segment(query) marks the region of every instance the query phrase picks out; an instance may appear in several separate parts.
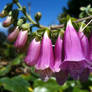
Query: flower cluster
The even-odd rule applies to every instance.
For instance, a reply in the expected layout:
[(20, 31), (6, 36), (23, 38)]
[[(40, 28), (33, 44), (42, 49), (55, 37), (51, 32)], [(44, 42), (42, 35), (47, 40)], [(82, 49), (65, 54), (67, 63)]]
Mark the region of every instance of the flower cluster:
[[(35, 38), (31, 41), (28, 50), (27, 55), (24, 60), (27, 65), (30, 66), (34, 66), (36, 70), (35, 71), (40, 74), (41, 79), (45, 81), (47, 81), (51, 76), (55, 76), (56, 77), (56, 81), (61, 85), (67, 80), (69, 76), (73, 78), (74, 80), (78, 80), (85, 81), (88, 79), (89, 74), (91, 70), (92, 60), (92, 46), (91, 48), (92, 40), (92, 35), (88, 41), (88, 39), (84, 33), (80, 31), (77, 32), (74, 28), (70, 20), (69, 20), (67, 24), (65, 32), (64, 31), (64, 36), (62, 36), (59, 34), (55, 44), (55, 46), (53, 50), (52, 42), (49, 36), (49, 32), (47, 29), (45, 32), (41, 41), (40, 41)], [(19, 30), (19, 29), (17, 26), (13, 32), (9, 34), (8, 39), (8, 40), (12, 42), (12, 41), (16, 40), (14, 46), (19, 50), (24, 48), (26, 44), (28, 35), (28, 33), (27, 31)]]
[(60, 37), (60, 35), (59, 34), (55, 45), (54, 51), (53, 49), (51, 40), (48, 35), (48, 33), (47, 31), (45, 32), (42, 40), (40, 44), (40, 41), (36, 41), (34, 38), (30, 44), (27, 55), (25, 58), (25, 63), (29, 65), (30, 66), (35, 66), (36, 70), (40, 75), (43, 80), (46, 81), (54, 74), (54, 75), (56, 78), (57, 82), (61, 85), (67, 80), (68, 76), (70, 76), (74, 79), (76, 80), (80, 79), (82, 81), (86, 81), (90, 72), (91, 68), (91, 57), (92, 49), (90, 44), (92, 44), (92, 36), (88, 42), (88, 39), (84, 33), (80, 31), (78, 32), (76, 31), (71, 23), (71, 21), (68, 21), (66, 29), (64, 34), (64, 38)]
[[(23, 50), (26, 47), (27, 39), (28, 38), (28, 30), (23, 30), (23, 29), (20, 30), (18, 26), (8, 35), (8, 39), (11, 42), (15, 41), (14, 46), (17, 49), (17, 51), (20, 51)], [(15, 40), (16, 40), (16, 41)]]

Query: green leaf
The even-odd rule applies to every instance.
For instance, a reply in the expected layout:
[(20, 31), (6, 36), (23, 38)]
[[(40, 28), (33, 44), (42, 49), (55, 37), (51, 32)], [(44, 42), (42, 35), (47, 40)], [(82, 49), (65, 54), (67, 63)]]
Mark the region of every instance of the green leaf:
[(24, 55), (19, 55), (18, 57), (14, 59), (11, 63), (13, 65), (19, 65), (21, 63), (23, 56)]
[(5, 67), (2, 67), (0, 70), (0, 76), (4, 76), (5, 75), (11, 70), (11, 66), (9, 65)]
[(81, 7), (80, 10), (83, 11), (85, 10), (85, 7)]
[[(47, 82), (43, 82), (43, 81), (39, 79), (34, 82), (34, 88), (35, 86), (34, 92), (59, 92), (57, 91), (62, 90), (62, 86), (58, 85), (55, 79), (53, 78), (49, 79)], [(53, 85), (54, 83), (54, 87)]]
[(30, 92), (28, 89), (30, 88), (30, 84), (25, 80), (23, 78), (16, 76), (18, 77), (15, 77), (11, 78), (11, 79), (7, 77), (0, 79), (0, 85), (2, 85), (6, 91), (7, 90), (13, 92)]
[(51, 92), (45, 87), (36, 87), (34, 90), (34, 92)]

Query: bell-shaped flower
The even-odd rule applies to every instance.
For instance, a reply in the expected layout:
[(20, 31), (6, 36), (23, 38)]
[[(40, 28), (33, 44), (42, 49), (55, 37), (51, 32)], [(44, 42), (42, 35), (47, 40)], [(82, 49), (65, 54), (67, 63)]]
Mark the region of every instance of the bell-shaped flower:
[(13, 21), (12, 16), (8, 16), (4, 22), (3, 23), (4, 28), (5, 27), (9, 27), (12, 23)]
[(27, 41), (28, 35), (28, 31), (26, 30), (27, 31), (22, 31), (22, 29), (19, 33), (15, 43), (14, 46), (19, 49), (24, 47)]
[(60, 68), (62, 61), (62, 57), (63, 45), (63, 41), (60, 36), (61, 35), (59, 35), (56, 41), (54, 50), (55, 58), (55, 62), (54, 66), (55, 72), (58, 72), (62, 69)]
[[(81, 29), (78, 33), (81, 43), (83, 51), (84, 54), (86, 59), (88, 59), (88, 55), (89, 45), (88, 39), (84, 33), (82, 31), (81, 33)], [(86, 60), (87, 65), (83, 71), (80, 75), (80, 80), (83, 81), (87, 81), (88, 79), (89, 73), (90, 73), (89, 60)]]
[(89, 44), (88, 39), (84, 33), (82, 32), (78, 32), (78, 33), (81, 43), (84, 55), (85, 55), (86, 58), (88, 55)]
[(16, 27), (13, 32), (11, 32), (8, 36), (8, 40), (11, 42), (15, 41), (17, 37), (19, 32), (19, 28), (17, 27)]
[(25, 60), (24, 60), (27, 65), (32, 66), (36, 64), (39, 56), (40, 54), (40, 50), (41, 44), (40, 46), (40, 41), (36, 41), (35, 37), (31, 42), (29, 46), (27, 56), (25, 58)]
[(88, 54), (88, 58), (90, 62), (91, 67), (92, 65), (92, 34), (89, 39), (89, 47)]
[(40, 73), (41, 78), (45, 81), (47, 81), (52, 74), (52, 73), (54, 70), (54, 55), (52, 45), (52, 43), (49, 37), (48, 36), (48, 32), (47, 30), (44, 34), (41, 44), (41, 48), (40, 55), (38, 59), (37, 64), (35, 66), (37, 72)]
[(55, 59), (55, 65), (54, 63), (55, 74), (54, 74), (56, 78), (57, 83), (60, 85), (65, 84), (63, 83), (67, 80), (68, 76), (68, 72), (66, 71), (61, 70), (61, 65), (63, 61), (63, 55), (62, 57), (63, 51), (63, 41), (61, 37), (59, 36), (61, 35), (59, 35), (56, 41), (55, 48), (54, 47)]
[(76, 31), (73, 26), (70, 20), (69, 20), (67, 24), (66, 30), (64, 36), (64, 60), (62, 66), (63, 69), (69, 71), (70, 75), (75, 79), (78, 79), (80, 74), (81, 74), (86, 65), (85, 64), (85, 56), (84, 56), (82, 47), (80, 39), (77, 32)]

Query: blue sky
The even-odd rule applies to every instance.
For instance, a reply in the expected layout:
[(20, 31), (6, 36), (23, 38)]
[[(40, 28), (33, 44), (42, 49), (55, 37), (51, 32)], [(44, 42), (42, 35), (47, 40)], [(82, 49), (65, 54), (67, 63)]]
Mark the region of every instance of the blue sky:
[[(42, 24), (46, 26), (53, 24), (58, 24), (57, 17), (61, 12), (62, 14), (62, 7), (65, 7), (63, 6), (67, 7), (67, 4), (68, 0), (19, 0), (22, 5), (25, 6), (26, 6), (26, 7), (28, 11), (28, 4), (30, 1), (31, 5), (31, 15), (33, 19), (34, 17), (32, 16), (34, 16), (36, 12), (40, 11), (42, 14), (42, 18), (40, 22)], [(1, 12), (5, 4), (11, 2), (11, 0), (0, 0), (0, 12)], [(0, 19), (0, 23), (2, 20), (3, 19)]]

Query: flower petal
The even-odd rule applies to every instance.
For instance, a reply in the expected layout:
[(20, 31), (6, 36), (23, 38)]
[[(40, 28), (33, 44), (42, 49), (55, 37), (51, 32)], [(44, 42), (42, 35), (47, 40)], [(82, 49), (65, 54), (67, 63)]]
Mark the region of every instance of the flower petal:
[(16, 27), (13, 32), (11, 32), (8, 36), (8, 40), (11, 42), (15, 41), (17, 37), (19, 32), (19, 28), (17, 27)]
[(53, 71), (54, 71), (54, 67), (53, 69), (54, 63), (54, 56), (53, 52), (52, 43), (49, 37), (48, 36), (47, 31), (46, 31), (43, 37), (43, 39), (41, 45), (41, 50), (39, 58), (36, 65), (35, 66), (37, 70), (44, 70), (48, 68), (49, 68)]
[(84, 56), (81, 44), (79, 37), (76, 31), (72, 25), (70, 20), (67, 25), (66, 30), (64, 36), (64, 49), (65, 57), (64, 61), (77, 61), (78, 62), (85, 59)]
[(16, 48), (23, 48), (25, 45), (27, 41), (28, 33), (28, 31), (22, 31), (22, 29), (19, 33), (19, 34), (16, 41), (14, 45)]
[(56, 41), (54, 52), (55, 52), (55, 63), (54, 67), (56, 72), (59, 72), (60, 70), (60, 66), (62, 62), (62, 53), (63, 41), (60, 37), (59, 35), (58, 38)]
[(67, 24), (66, 30), (64, 36), (64, 60), (61, 68), (64, 70), (68, 70), (70, 74), (74, 79), (78, 79), (79, 76), (83, 70), (86, 66), (86, 62), (85, 64), (86, 61), (83, 51), (80, 39), (77, 32), (76, 31), (72, 25), (70, 19), (69, 22)]
[(36, 64), (39, 56), (40, 54), (40, 41), (36, 41), (35, 37), (30, 44), (28, 50), (27, 56), (25, 58), (25, 63), (30, 66), (32, 66)]

